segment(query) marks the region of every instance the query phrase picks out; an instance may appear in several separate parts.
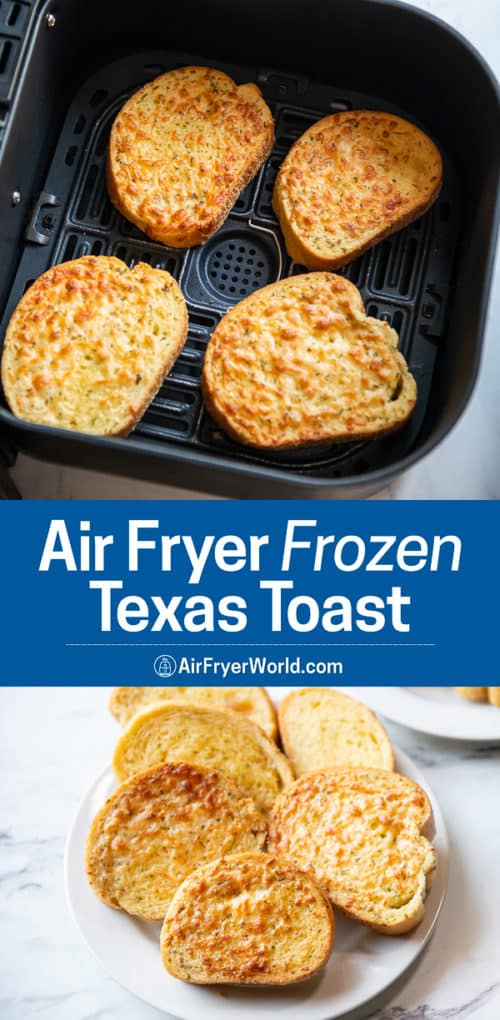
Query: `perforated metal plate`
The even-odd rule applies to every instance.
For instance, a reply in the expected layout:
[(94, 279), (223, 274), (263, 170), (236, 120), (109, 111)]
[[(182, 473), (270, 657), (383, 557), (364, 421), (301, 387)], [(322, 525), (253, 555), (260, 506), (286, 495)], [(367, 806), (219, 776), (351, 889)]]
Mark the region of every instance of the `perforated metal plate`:
[(131, 266), (141, 260), (172, 273), (179, 282), (188, 304), (190, 322), (187, 343), (160, 391), (133, 434), (164, 444), (181, 443), (227, 456), (285, 467), (313, 475), (335, 477), (357, 474), (398, 459), (411, 449), (425, 419), (433, 372), (446, 317), (446, 306), (458, 231), (455, 177), (445, 154), (444, 188), (438, 201), (426, 216), (377, 246), (343, 271), (360, 288), (369, 314), (386, 320), (399, 332), (401, 348), (417, 381), (419, 394), (416, 412), (405, 428), (384, 439), (269, 455), (255, 453), (227, 439), (205, 412), (199, 387), (203, 355), (209, 337), (225, 310), (258, 288), (282, 277), (305, 270), (289, 259), (271, 204), (275, 176), (289, 146), (317, 119), (336, 110), (355, 108), (381, 108), (405, 116), (405, 111), (369, 96), (351, 92), (341, 95), (331, 86), (275, 71), (213, 63), (239, 82), (257, 81), (276, 118), (276, 141), (268, 161), (238, 199), (223, 227), (203, 246), (184, 251), (153, 243), (115, 211), (107, 196), (105, 176), (106, 151), (112, 120), (125, 99), (141, 84), (172, 67), (205, 62), (198, 55), (156, 53), (133, 56), (104, 68), (84, 86), (69, 110), (45, 185), (30, 225), (30, 235), (39, 241), (25, 244), (11, 295), (0, 326), (2, 336), (13, 308), (31, 282), (53, 264), (87, 254), (113, 254)]

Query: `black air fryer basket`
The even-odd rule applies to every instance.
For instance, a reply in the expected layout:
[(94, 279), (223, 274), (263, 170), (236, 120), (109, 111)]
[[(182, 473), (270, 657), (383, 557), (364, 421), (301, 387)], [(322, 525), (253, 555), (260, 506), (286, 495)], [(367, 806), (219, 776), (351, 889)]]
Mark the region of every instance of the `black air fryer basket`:
[[(145, 1), (77, 0), (42, 5), (2, 0), (0, 11), (0, 190), (1, 338), (13, 309), (30, 283), (53, 264), (86, 254), (114, 254), (130, 265), (141, 259), (176, 276), (188, 302), (190, 325), (187, 344), (142, 421), (128, 439), (92, 437), (22, 422), (0, 400), (0, 443), (9, 451), (22, 450), (38, 457), (237, 497), (359, 497), (380, 489), (436, 445), (455, 424), (471, 395), (478, 369), (497, 225), (500, 128), (498, 89), (487, 66), (465, 40), (441, 22), (406, 5), (372, 0), (279, 0)], [(403, 430), (381, 439), (271, 455), (258, 454), (226, 439), (204, 409), (199, 385), (204, 346), (220, 317), (234, 302), (277, 278), (304, 270), (289, 260), (270, 202), (277, 169), (293, 141), (320, 116), (349, 108), (372, 108), (395, 112), (418, 124), (435, 139), (444, 157), (444, 185), (439, 200), (426, 215), (343, 270), (361, 290), (369, 314), (389, 321), (400, 334), (402, 349), (417, 380), (419, 393), (416, 412)], [(110, 125), (121, 104), (136, 88), (167, 69), (189, 63), (216, 65), (239, 82), (257, 81), (276, 118), (276, 142), (270, 158), (238, 200), (224, 226), (204, 246), (181, 252), (150, 241), (116, 212), (107, 198), (104, 171)]]

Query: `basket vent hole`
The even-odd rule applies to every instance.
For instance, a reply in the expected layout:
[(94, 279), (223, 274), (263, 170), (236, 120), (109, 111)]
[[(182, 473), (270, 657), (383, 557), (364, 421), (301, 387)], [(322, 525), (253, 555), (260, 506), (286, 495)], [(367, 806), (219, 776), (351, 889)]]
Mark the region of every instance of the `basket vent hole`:
[(65, 164), (71, 167), (74, 163), (77, 151), (77, 145), (72, 145), (67, 151), (65, 157)]
[(407, 296), (410, 290), (414, 266), (418, 250), (418, 244), (416, 238), (413, 237), (408, 239), (404, 253), (399, 284), (399, 291), (402, 296)]
[(3, 75), (5, 73), (9, 60), (12, 49), (12, 42), (7, 40), (3, 42), (2, 47), (0, 51), (0, 75)]
[(24, 295), (27, 291), (33, 284), (35, 282), (34, 279), (28, 279), (24, 286), (23, 293)]
[(83, 132), (86, 122), (86, 120), (82, 113), (77, 118), (75, 122), (73, 130), (73, 134), (79, 135)]
[(21, 3), (14, 3), (11, 7), (8, 14), (6, 19), (6, 23), (9, 27), (13, 27), (17, 23), (19, 16), (21, 12)]
[(62, 257), (62, 261), (69, 261), (74, 257), (78, 241), (77, 235), (71, 234), (68, 238)]
[(81, 194), (76, 213), (77, 219), (81, 220), (87, 212), (90, 202), (93, 190), (100, 170), (96, 164), (92, 164), (89, 169)]
[(238, 238), (224, 240), (220, 239), (216, 248), (211, 251), (209, 246), (205, 248), (200, 261), (200, 269), (205, 272), (206, 279), (211, 288), (221, 293), (225, 293), (227, 298), (231, 295), (238, 295), (238, 299), (251, 293), (259, 287), (276, 278), (278, 268), (276, 254), (271, 250), (267, 239), (262, 241), (251, 238), (251, 248)]
[(450, 217), (450, 213), (451, 211), (449, 202), (444, 201), (439, 204), (439, 211), (440, 219), (444, 222), (448, 222)]
[(378, 256), (376, 263), (373, 280), (374, 287), (378, 290), (382, 290), (384, 286), (387, 271), (388, 267), (391, 248), (390, 242), (382, 242), (379, 247)]

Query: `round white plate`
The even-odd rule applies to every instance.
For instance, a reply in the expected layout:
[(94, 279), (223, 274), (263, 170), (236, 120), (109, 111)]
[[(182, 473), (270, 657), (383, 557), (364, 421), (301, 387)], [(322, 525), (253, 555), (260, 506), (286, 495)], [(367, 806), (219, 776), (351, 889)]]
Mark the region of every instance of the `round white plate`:
[(500, 742), (500, 709), (487, 703), (475, 703), (463, 698), (451, 687), (360, 687), (348, 688), (337, 688), (363, 701), (373, 709), (392, 721), (429, 735), (453, 739), (476, 742)]
[(448, 843), (444, 822), (437, 802), (422, 776), (407, 755), (396, 748), (396, 769), (419, 783), (426, 791), (432, 802), (435, 830), (431, 835), (438, 857), (437, 873), (427, 899), (424, 919), (414, 931), (401, 937), (387, 937), (372, 931), (336, 913), (336, 939), (333, 955), (320, 975), (309, 981), (279, 989), (189, 985), (170, 977), (162, 965), (159, 948), (160, 924), (141, 921), (107, 907), (97, 899), (87, 882), (84, 861), (86, 836), (95, 813), (116, 786), (110, 767), (97, 779), (82, 801), (67, 841), (65, 860), (66, 891), (71, 910), (84, 938), (110, 975), (128, 990), (151, 1005), (182, 1020), (256, 1020), (277, 1020), (277, 1015), (286, 1011), (287, 1018), (314, 1020), (335, 1020), (354, 1010), (360, 1010), (403, 975), (419, 956), (433, 931), (445, 894), (448, 865)]

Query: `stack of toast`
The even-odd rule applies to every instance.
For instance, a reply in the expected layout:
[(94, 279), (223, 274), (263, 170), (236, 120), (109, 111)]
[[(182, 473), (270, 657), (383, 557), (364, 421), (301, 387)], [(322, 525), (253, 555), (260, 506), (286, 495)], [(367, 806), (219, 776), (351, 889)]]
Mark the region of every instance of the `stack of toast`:
[(95, 816), (87, 839), (87, 877), (96, 895), (109, 906), (146, 920), (162, 920), (160, 947), (165, 969), (177, 979), (204, 984), (284, 985), (308, 979), (326, 963), (333, 949), (336, 909), (386, 935), (398, 935), (415, 927), (423, 917), (425, 896), (435, 870), (435, 853), (427, 836), (432, 807), (420, 786), (394, 771), (394, 755), (388, 735), (374, 713), (353, 698), (329, 688), (293, 689), (276, 711), (263, 688), (117, 688), (109, 706), (123, 727), (112, 762), (119, 786)]
[[(318, 120), (296, 141), (284, 160), (275, 183), (273, 204), (290, 258), (313, 272), (272, 283), (239, 303), (222, 318), (207, 345), (202, 378), (203, 400), (216, 422), (235, 441), (264, 451), (378, 437), (403, 426), (412, 414), (417, 400), (416, 383), (398, 347), (398, 336), (386, 323), (367, 316), (359, 292), (351, 283), (331, 272), (420, 216), (436, 199), (442, 184), (442, 157), (431, 139), (413, 124), (385, 111), (365, 110), (336, 113)], [(186, 339), (188, 317), (184, 298), (170, 274), (140, 263), (130, 270), (112, 256), (89, 256), (52, 268), (32, 284), (13, 314), (6, 333), (2, 363), (2, 385), (12, 413), (31, 422), (102, 435), (127, 435), (139, 420), (174, 363)], [(145, 85), (127, 100), (113, 122), (108, 152), (107, 182), (110, 198), (121, 214), (153, 240), (177, 248), (202, 244), (217, 232), (240, 194), (268, 158), (274, 139), (274, 116), (254, 83), (239, 84), (215, 68), (189, 66), (171, 70)]]

